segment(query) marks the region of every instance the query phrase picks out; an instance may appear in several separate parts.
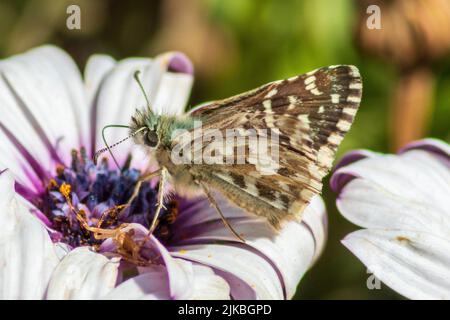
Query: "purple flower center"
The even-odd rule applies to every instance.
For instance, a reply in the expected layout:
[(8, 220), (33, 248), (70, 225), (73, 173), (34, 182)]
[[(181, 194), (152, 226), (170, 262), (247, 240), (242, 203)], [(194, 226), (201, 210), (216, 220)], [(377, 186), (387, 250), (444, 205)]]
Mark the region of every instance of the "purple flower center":
[[(51, 228), (57, 231), (52, 235), (53, 241), (61, 241), (73, 247), (88, 245), (95, 247), (100, 245), (103, 240), (96, 238), (93, 228), (98, 228), (104, 230), (113, 230), (128, 223), (138, 223), (148, 228), (156, 210), (157, 192), (157, 187), (153, 187), (150, 182), (143, 183), (136, 198), (129, 206), (125, 206), (131, 197), (138, 179), (141, 175), (140, 171), (129, 167), (129, 160), (121, 171), (109, 169), (108, 163), (105, 158), (96, 166), (87, 156), (85, 150), (81, 148), (80, 152), (72, 151), (72, 161), (70, 167), (58, 166), (55, 177), (50, 180), (38, 206), (51, 223)], [(175, 199), (164, 204), (167, 209), (162, 209), (157, 229), (153, 233), (163, 241), (167, 241), (171, 235), (170, 228), (178, 213), (178, 203)]]

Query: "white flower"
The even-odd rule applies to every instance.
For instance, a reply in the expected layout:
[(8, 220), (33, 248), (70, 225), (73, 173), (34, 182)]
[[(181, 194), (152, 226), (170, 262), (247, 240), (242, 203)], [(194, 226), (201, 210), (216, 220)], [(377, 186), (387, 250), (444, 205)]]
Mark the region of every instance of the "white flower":
[[(131, 153), (131, 163), (119, 173), (105, 162), (95, 166), (91, 161), (94, 151), (103, 145), (99, 134), (103, 126), (109, 124), (127, 124), (134, 110), (146, 104), (132, 74), (140, 69), (144, 86), (148, 90), (155, 113), (181, 114), (187, 101), (193, 80), (192, 63), (181, 53), (166, 53), (153, 59), (133, 58), (117, 61), (106, 55), (95, 55), (88, 60), (83, 80), (75, 64), (68, 55), (56, 47), (44, 46), (0, 62), (0, 299), (11, 299), (278, 299), (291, 298), (300, 279), (320, 253), (325, 242), (326, 216), (322, 200), (318, 196), (306, 210), (303, 222), (290, 222), (277, 234), (262, 221), (243, 212), (219, 198), (218, 202), (231, 224), (246, 240), (245, 244), (237, 242), (205, 199), (188, 200), (176, 197), (168, 203), (157, 230), (139, 253), (148, 263), (143, 266), (118, 253), (117, 243), (110, 238), (102, 241), (96, 239), (82, 227), (75, 214), (82, 210), (89, 225), (95, 225), (106, 210), (127, 201), (142, 170), (147, 169), (148, 161), (132, 144), (123, 143), (114, 152), (120, 163), (124, 164)], [(154, 184), (147, 183), (141, 187), (140, 195), (126, 216), (108, 217), (111, 229), (127, 222), (126, 230), (135, 241), (147, 234), (148, 222), (154, 212), (155, 194)], [(108, 135), (109, 141), (117, 141), (128, 133), (118, 129)], [(176, 219), (169, 219), (169, 214), (177, 213)]]
[(450, 145), (438, 140), (428, 139), (409, 144), (396, 155), (383, 155), (365, 151), (354, 151), (346, 155), (341, 161), (331, 180), (332, 187), (338, 194), (337, 206), (342, 215), (352, 222), (366, 229), (351, 233), (342, 240), (343, 244), (361, 260), (374, 275), (390, 287), (406, 297), (414, 299), (450, 299)]

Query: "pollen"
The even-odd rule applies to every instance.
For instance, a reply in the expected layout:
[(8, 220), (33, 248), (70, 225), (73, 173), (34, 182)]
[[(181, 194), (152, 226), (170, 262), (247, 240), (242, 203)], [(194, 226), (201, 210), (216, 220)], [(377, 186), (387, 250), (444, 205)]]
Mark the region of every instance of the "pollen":
[(47, 189), (50, 190), (56, 189), (58, 186), (58, 185), (55, 179), (50, 179), (49, 183), (48, 181)]
[(62, 195), (66, 198), (69, 198), (71, 191), (71, 185), (67, 183), (63, 183), (60, 187), (59, 190)]

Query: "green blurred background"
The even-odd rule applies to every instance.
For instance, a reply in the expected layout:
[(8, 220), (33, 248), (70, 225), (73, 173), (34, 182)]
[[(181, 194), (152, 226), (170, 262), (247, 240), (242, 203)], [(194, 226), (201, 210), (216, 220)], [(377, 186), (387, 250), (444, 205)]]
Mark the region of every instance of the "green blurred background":
[[(434, 10), (424, 15), (420, 7), (424, 2), (420, 0), (408, 0), (409, 9), (418, 3), (414, 10), (403, 16), (404, 1), (357, 1), (346, 0), (332, 1), (318, 0), (314, 1), (216, 0), (117, 1), (105, 0), (54, 1), (46, 0), (1, 0), (0, 5), (0, 57), (5, 57), (45, 43), (53, 43), (68, 51), (82, 69), (89, 55), (96, 53), (107, 53), (119, 59), (131, 56), (152, 56), (166, 50), (179, 50), (185, 52), (194, 62), (197, 76), (189, 105), (234, 95), (270, 81), (303, 73), (321, 66), (336, 64), (354, 64), (360, 68), (364, 83), (364, 93), (361, 107), (353, 127), (339, 150), (338, 158), (351, 149), (366, 148), (382, 152), (392, 151), (404, 142), (424, 136), (432, 136), (448, 141), (450, 137), (450, 80), (449, 29), (442, 15), (446, 0), (427, 1), (428, 8), (435, 5)], [(338, 241), (357, 228), (340, 216), (334, 204), (335, 197), (329, 189), (327, 178), (323, 194), (329, 212), (329, 239), (322, 257), (303, 279), (295, 297), (301, 299), (371, 299), (402, 298), (382, 284), (380, 290), (368, 290), (366, 282), (369, 275), (365, 267)], [(369, 30), (365, 24), (368, 17), (366, 10), (369, 3), (378, 3), (381, 7), (382, 30)], [(78, 4), (81, 9), (81, 30), (68, 30), (66, 26), (68, 4)], [(402, 28), (402, 17), (408, 29)], [(429, 33), (420, 36), (421, 29)], [(414, 25), (419, 20), (419, 27)]]

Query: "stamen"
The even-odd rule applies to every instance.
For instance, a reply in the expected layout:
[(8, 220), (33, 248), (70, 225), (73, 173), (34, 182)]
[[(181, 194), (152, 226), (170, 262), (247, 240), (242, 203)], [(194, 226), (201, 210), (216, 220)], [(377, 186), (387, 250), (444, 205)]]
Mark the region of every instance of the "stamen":
[(57, 165), (56, 168), (56, 173), (58, 177), (61, 177), (64, 173), (65, 167), (62, 165)]
[(55, 179), (50, 179), (50, 180), (47, 186), (47, 190), (52, 190), (57, 188), (58, 186), (58, 185)]
[(60, 186), (59, 190), (62, 195), (66, 198), (69, 198), (70, 200), (71, 188), (70, 184), (64, 183)]

